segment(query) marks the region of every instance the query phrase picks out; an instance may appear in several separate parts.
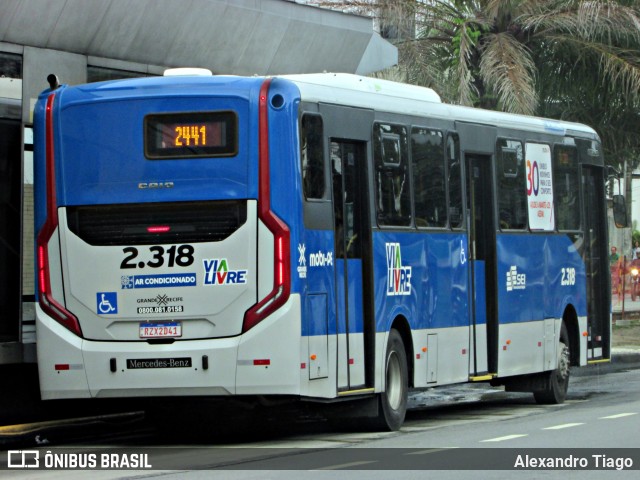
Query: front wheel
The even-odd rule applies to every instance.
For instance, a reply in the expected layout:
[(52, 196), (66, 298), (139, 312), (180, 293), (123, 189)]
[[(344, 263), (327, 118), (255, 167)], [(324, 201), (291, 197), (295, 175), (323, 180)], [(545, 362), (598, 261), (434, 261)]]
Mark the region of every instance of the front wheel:
[(570, 374), (570, 355), (568, 334), (565, 324), (562, 323), (557, 355), (557, 364), (556, 369), (546, 374), (547, 376), (544, 389), (533, 392), (536, 402), (540, 404), (560, 404), (564, 402), (568, 389)]
[(382, 430), (395, 431), (400, 429), (404, 421), (406, 413), (408, 398), (408, 372), (407, 359), (403, 341), (401, 336), (397, 330), (393, 329), (389, 332), (389, 337), (385, 359), (385, 391), (378, 395), (379, 408), (379, 412), (375, 422), (378, 429)]

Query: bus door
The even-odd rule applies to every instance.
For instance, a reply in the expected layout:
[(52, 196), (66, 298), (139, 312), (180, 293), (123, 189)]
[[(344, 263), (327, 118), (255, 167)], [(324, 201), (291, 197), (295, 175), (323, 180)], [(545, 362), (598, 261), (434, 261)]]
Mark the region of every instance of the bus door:
[(498, 326), (495, 311), (496, 283), (495, 224), (494, 220), (493, 191), (491, 155), (466, 154), (467, 200), (470, 265), (470, 324), (470, 347), (472, 354), (470, 358), (470, 376), (475, 377), (497, 371), (497, 351), (495, 354)]
[[(0, 343), (7, 342), (15, 342), (19, 340), (20, 310), (21, 298), (20, 294), (21, 282), (21, 234), (22, 230), (21, 211), (22, 172), (21, 161), (21, 130), (19, 121), (6, 119), (0, 119)], [(0, 363), (2, 363), (2, 355), (0, 355)]]
[(366, 167), (366, 143), (347, 140), (330, 139), (330, 163), (332, 172), (335, 249), (336, 314), (338, 339), (338, 390), (352, 390), (366, 385), (365, 329), (365, 319), (364, 297), (366, 280), (365, 267), (363, 260), (369, 235), (367, 234)]
[(603, 172), (602, 167), (596, 167), (582, 164), (582, 180), (583, 196), (585, 204), (585, 223), (584, 227), (585, 239), (585, 259), (587, 286), (587, 302), (589, 339), (588, 346), (588, 359), (593, 360), (610, 358), (610, 331), (609, 327), (610, 297), (608, 293), (611, 289), (602, 287), (608, 284), (609, 267), (606, 246), (607, 231), (605, 209), (603, 203), (605, 198)]
[(497, 373), (497, 359), (498, 319), (496, 306), (497, 292), (497, 280), (495, 201), (492, 161), (495, 150), (497, 131), (495, 127), (456, 121), (455, 127), (460, 139), (460, 148), (464, 155), (466, 207), (467, 213), (466, 218), (468, 235), (469, 265), (469, 322), (470, 336), (469, 375), (472, 380), (485, 380), (488, 374)]

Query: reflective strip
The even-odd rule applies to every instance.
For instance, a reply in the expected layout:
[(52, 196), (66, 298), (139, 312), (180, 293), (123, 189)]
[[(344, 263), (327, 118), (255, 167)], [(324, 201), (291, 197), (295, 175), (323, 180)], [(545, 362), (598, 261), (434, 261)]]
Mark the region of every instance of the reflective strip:
[(338, 392), (338, 396), (342, 396), (357, 395), (365, 394), (374, 393), (374, 388), (364, 388), (366, 389), (362, 389), (345, 391)]

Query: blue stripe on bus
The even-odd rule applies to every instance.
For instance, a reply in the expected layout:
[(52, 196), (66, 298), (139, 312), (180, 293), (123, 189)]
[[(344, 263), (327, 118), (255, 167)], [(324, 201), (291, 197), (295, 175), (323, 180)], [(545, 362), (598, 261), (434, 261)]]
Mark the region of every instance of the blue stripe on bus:
[[(387, 331), (391, 322), (399, 315), (405, 316), (413, 329), (429, 329), (470, 326), (471, 305), (469, 281), (470, 267), (466, 234), (460, 233), (434, 233), (428, 234), (378, 231), (373, 233), (374, 253), (374, 306), (377, 332)], [(498, 257), (496, 287), (484, 286), (484, 262), (477, 261), (475, 265), (476, 287), (476, 324), (485, 324), (485, 294), (497, 291), (500, 324), (516, 323), (561, 317), (567, 305), (572, 304), (579, 316), (586, 315), (586, 283), (584, 262), (573, 243), (566, 235), (534, 233), (530, 234), (501, 234), (497, 235)], [(310, 255), (326, 255), (328, 246), (333, 244), (333, 233), (328, 231), (305, 231), (306, 263), (305, 278), (298, 280), (299, 291), (323, 295), (303, 311), (303, 335), (346, 333), (344, 318), (336, 322), (336, 307), (344, 309), (343, 294), (336, 303), (334, 268), (342, 269), (344, 264), (309, 265)], [(388, 245), (399, 246), (399, 263), (391, 264), (386, 251)], [(350, 333), (362, 333), (362, 317), (354, 317)], [(401, 280), (403, 271), (407, 276), (410, 267), (409, 292)], [(350, 274), (356, 277), (360, 262), (349, 267)], [(359, 288), (349, 283), (350, 294), (359, 294)], [(316, 310), (319, 301), (327, 303), (321, 312)], [(315, 321), (326, 322), (327, 326), (317, 326)], [(310, 291), (306, 285), (313, 285)], [(354, 308), (350, 300), (350, 309)]]
[(499, 314), (500, 323), (513, 323), (550, 318), (561, 318), (565, 308), (569, 304), (573, 305), (578, 316), (587, 315), (586, 280), (585, 264), (573, 243), (566, 235), (534, 233), (535, 234), (502, 234), (497, 236), (498, 267), (497, 272)]
[[(375, 311), (377, 322), (377, 331), (387, 331), (392, 320), (402, 314), (409, 322), (413, 329), (424, 329), (469, 326), (468, 285), (468, 271), (469, 265), (467, 241), (466, 236), (460, 233), (434, 233), (430, 234), (402, 233), (380, 231), (373, 234), (374, 243)], [(403, 267), (410, 267), (410, 292), (402, 282)], [(396, 258), (392, 259), (387, 258), (388, 246), (399, 245)]]

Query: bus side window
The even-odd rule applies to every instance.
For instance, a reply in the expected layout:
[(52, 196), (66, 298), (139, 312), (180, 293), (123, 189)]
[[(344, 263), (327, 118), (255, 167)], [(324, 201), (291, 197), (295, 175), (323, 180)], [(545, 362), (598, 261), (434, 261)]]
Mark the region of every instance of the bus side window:
[(411, 226), (411, 204), (409, 180), (408, 161), (407, 128), (402, 126), (375, 123), (374, 128), (374, 147), (376, 202), (377, 217), (379, 225), (400, 226)]
[(499, 139), (497, 147), (498, 167), (498, 188), (499, 218), (500, 228), (504, 230), (521, 230), (526, 228), (528, 219), (527, 214), (527, 206), (524, 150), (522, 142), (514, 140)]
[(302, 168), (303, 192), (306, 199), (320, 199), (324, 198), (326, 190), (324, 168), (323, 133), (323, 127), (322, 118), (318, 115), (312, 115), (306, 114), (302, 116), (301, 135), (301, 156)]
[(580, 186), (579, 182), (578, 171), (577, 152), (575, 147), (563, 146), (557, 145), (554, 152), (555, 156), (553, 164), (553, 185), (555, 197), (555, 203), (557, 207), (557, 224), (558, 230), (565, 231), (574, 231), (580, 229), (580, 212), (578, 194)]
[(444, 143), (442, 132), (425, 128), (413, 127), (411, 137), (411, 145), (416, 225), (420, 227), (446, 227), (447, 223), (446, 192), (445, 187)]
[(449, 133), (447, 139), (447, 147), (446, 151), (448, 168), (448, 179), (447, 183), (449, 190), (449, 212), (450, 226), (453, 228), (463, 228), (462, 189), (462, 177), (459, 147), (459, 140), (458, 135), (454, 133)]

